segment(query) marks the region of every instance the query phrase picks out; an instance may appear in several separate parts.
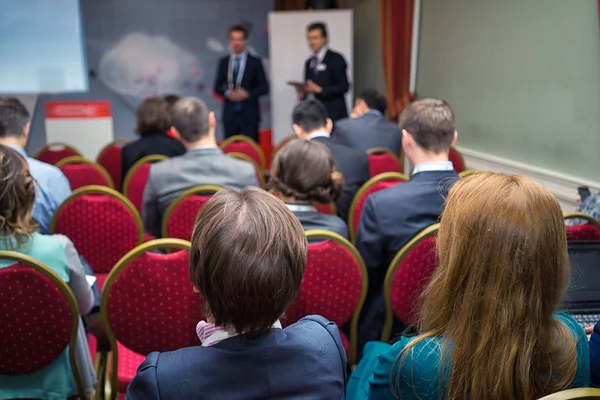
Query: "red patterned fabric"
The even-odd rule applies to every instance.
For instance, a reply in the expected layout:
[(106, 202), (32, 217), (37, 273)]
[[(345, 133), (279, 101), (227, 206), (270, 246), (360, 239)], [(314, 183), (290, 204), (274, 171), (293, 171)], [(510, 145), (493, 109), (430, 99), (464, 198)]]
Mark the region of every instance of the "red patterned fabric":
[(241, 142), (232, 142), (226, 145), (222, 150), (226, 153), (231, 153), (235, 152), (245, 154), (252, 158), (256, 163), (258, 165), (264, 168), (263, 161), (261, 154), (258, 149), (253, 146), (249, 143), (240, 141)]
[(572, 241), (596, 241), (600, 240), (600, 231), (593, 225), (589, 223), (585, 223), (583, 224), (570, 226), (566, 226), (567, 236), (567, 240)]
[(350, 251), (341, 245), (330, 240), (309, 244), (307, 269), (298, 295), (286, 312), (282, 322), (288, 325), (297, 321), (306, 315), (319, 314), (334, 322), (340, 327), (349, 321), (358, 306), (363, 283), (359, 264)]
[(97, 167), (91, 164), (82, 163), (80, 164), (67, 164), (60, 167), (60, 169), (65, 175), (69, 181), (72, 190), (78, 189), (78, 188), (90, 185), (97, 185), (110, 187), (110, 183)]
[(0, 375), (18, 375), (32, 373), (45, 367), (57, 358), (66, 348), (69, 343), (71, 331), (73, 327), (71, 322), (72, 314), (66, 299), (54, 283), (41, 273), (27, 266), (15, 265), (0, 269)]
[(109, 174), (113, 180), (114, 186), (117, 191), (120, 191), (122, 183), (121, 181), (122, 177), (122, 147), (115, 144), (113, 144), (108, 147), (106, 147), (98, 157), (97, 163), (103, 166)]
[(96, 279), (97, 277), (97, 282), (98, 288), (102, 289), (106, 280), (108, 276), (108, 273), (95, 273)]
[(133, 173), (128, 183), (128, 187), (124, 188), (124, 192), (126, 192), (129, 199), (140, 213), (142, 209), (143, 199), (143, 193), (148, 180), (151, 164), (152, 163), (147, 163), (138, 167)]
[(97, 340), (95, 336), (89, 333), (87, 335), (87, 339), (90, 352), (92, 359), (94, 363), (95, 359), (97, 351)]
[(324, 204), (315, 202), (313, 204), (319, 213), (327, 214), (331, 215), (335, 215), (335, 207), (334, 203)]
[(213, 195), (191, 195), (177, 205), (171, 214), (167, 226), (167, 237), (172, 238), (178, 238), (190, 241), (195, 220), (198, 213), (201, 208)]
[(365, 203), (368, 196), (374, 193), (405, 182), (404, 181), (392, 179), (394, 180), (387, 180), (378, 182), (368, 188), (362, 195), (358, 201), (354, 210), (354, 214), (352, 216), (352, 222), (355, 235), (358, 231), (360, 218)]
[(117, 372), (118, 392), (122, 393), (126, 393), (128, 385), (135, 376), (139, 365), (145, 360), (146, 356), (133, 352), (118, 342), (117, 344), (118, 352), (118, 368)]
[(423, 291), (431, 276), (437, 266), (437, 258), (435, 250), (435, 236), (430, 236), (419, 243), (414, 247), (402, 261), (393, 277), (391, 287), (391, 302), (393, 311), (396, 318), (406, 324), (415, 325), (417, 322), (416, 318), (418, 310), (417, 300)]
[(117, 198), (102, 194), (85, 194), (72, 198), (61, 208), (55, 227), (55, 233), (62, 233), (71, 239), (80, 254), (84, 256), (96, 274), (105, 274), (109, 272), (117, 261), (124, 255), (139, 244), (140, 231), (135, 217), (122, 201)]
[(53, 165), (57, 163), (63, 159), (72, 156), (81, 156), (78, 152), (66, 147), (52, 146), (41, 151), (36, 157), (40, 161)]
[(453, 164), (454, 170), (458, 173), (462, 172), (466, 170), (462, 156), (456, 149), (452, 148), (451, 148), (449, 152), (449, 159)]
[(369, 169), (371, 178), (379, 174), (387, 172), (401, 172), (400, 166), (398, 161), (396, 157), (391, 154), (387, 153), (380, 153), (376, 154), (371, 154), (368, 156), (369, 160)]

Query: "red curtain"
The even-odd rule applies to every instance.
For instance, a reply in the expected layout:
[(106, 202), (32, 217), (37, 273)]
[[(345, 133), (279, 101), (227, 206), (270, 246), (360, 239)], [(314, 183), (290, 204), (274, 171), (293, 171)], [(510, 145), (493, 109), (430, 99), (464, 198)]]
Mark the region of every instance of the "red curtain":
[(414, 94), (409, 91), (410, 77), (411, 53), (414, 6), (414, 0), (380, 0), (380, 12), (382, 47), (384, 70), (388, 102), (388, 117), (396, 121), (401, 111), (412, 99)]

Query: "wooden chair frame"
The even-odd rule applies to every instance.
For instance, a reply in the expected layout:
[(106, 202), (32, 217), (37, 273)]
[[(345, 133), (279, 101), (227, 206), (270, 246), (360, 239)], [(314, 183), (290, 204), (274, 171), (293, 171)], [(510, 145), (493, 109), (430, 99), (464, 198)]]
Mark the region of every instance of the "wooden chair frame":
[(33, 158), (38, 159), (38, 158), (44, 151), (48, 150), (52, 147), (56, 147), (58, 146), (63, 147), (72, 151), (76, 153), (77, 156), (83, 157), (82, 153), (74, 147), (66, 143), (62, 142), (52, 142), (46, 144), (36, 152)]
[(254, 167), (256, 171), (259, 182), (261, 188), (266, 189), (266, 181), (264, 177), (264, 171), (262, 167), (256, 163), (257, 162), (248, 155), (244, 153), (236, 152), (225, 153), (226, 155), (231, 157), (245, 161), (251, 163)]
[(167, 156), (161, 155), (150, 155), (143, 157), (134, 163), (126, 173), (123, 180), (122, 185), (122, 191), (125, 197), (129, 198), (129, 185), (134, 173), (143, 165), (149, 163), (153, 163), (163, 161), (169, 159)]
[(94, 166), (103, 176), (107, 181), (109, 185), (108, 188), (114, 189), (114, 182), (112, 178), (106, 169), (101, 165), (96, 162), (86, 159), (80, 156), (70, 156), (60, 160), (60, 161), (55, 164), (56, 168), (60, 168), (67, 165), (76, 164), (85, 164)]
[(219, 146), (224, 152), (226, 147), (226, 146), (232, 143), (237, 142), (244, 142), (249, 144), (256, 150), (259, 155), (260, 161), (260, 167), (264, 170), (266, 167), (266, 158), (264, 153), (262, 149), (258, 143), (246, 136), (242, 135), (234, 135), (222, 141)]

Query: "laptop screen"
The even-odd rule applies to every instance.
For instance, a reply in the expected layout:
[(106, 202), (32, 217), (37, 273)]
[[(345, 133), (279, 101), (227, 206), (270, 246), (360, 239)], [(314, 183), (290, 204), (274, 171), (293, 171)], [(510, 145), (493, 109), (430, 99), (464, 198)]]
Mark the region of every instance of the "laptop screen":
[(600, 241), (574, 241), (568, 243), (568, 249), (569, 261), (571, 265), (571, 278), (570, 283), (565, 294), (564, 304), (566, 309), (570, 310), (582, 307), (597, 305), (600, 306)]

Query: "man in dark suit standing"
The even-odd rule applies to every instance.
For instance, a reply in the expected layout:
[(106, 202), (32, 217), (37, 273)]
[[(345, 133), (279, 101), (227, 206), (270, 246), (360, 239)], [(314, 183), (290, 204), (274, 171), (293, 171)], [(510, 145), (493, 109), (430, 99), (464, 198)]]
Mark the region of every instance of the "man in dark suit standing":
[(292, 118), (294, 131), (299, 138), (307, 140), (314, 140), (323, 144), (329, 149), (335, 162), (337, 170), (341, 173), (344, 179), (344, 185), (342, 194), (336, 203), (338, 215), (346, 222), (350, 205), (357, 191), (369, 178), (369, 165), (368, 158), (365, 152), (359, 151), (346, 146), (335, 143), (330, 137), (332, 122), (328, 119), (325, 107), (318, 100), (310, 99), (301, 102), (294, 108)]
[(224, 103), (222, 119), (225, 129), (225, 138), (239, 134), (243, 134), (258, 142), (258, 137), (260, 118), (259, 98), (268, 93), (269, 88), (261, 59), (250, 54), (246, 49), (248, 30), (242, 26), (235, 26), (229, 29), (229, 42), (231, 53), (220, 61), (214, 86), (214, 91), (224, 98)]
[(399, 156), (402, 149), (402, 136), (401, 131), (398, 125), (390, 122), (385, 118), (385, 114), (387, 106), (387, 102), (384, 96), (373, 89), (367, 89), (360, 94), (356, 100), (352, 118), (347, 118), (336, 122), (332, 137), (337, 142), (359, 150), (366, 151), (372, 148), (381, 147), (386, 148), (395, 154)]
[(306, 86), (299, 89), (299, 98), (304, 99), (309, 97), (313, 97), (320, 101), (326, 108), (328, 117), (334, 122), (348, 116), (345, 98), (345, 94), (349, 91), (349, 84), (347, 76), (347, 64), (343, 56), (327, 47), (328, 37), (327, 29), (325, 24), (321, 22), (317, 22), (309, 25), (307, 29), (308, 42), (313, 54), (305, 63), (304, 71)]

